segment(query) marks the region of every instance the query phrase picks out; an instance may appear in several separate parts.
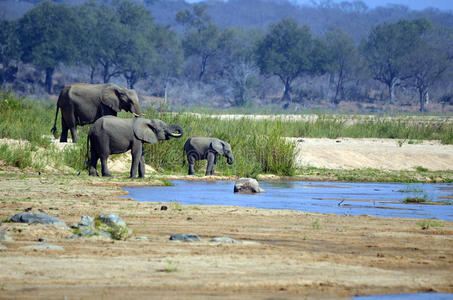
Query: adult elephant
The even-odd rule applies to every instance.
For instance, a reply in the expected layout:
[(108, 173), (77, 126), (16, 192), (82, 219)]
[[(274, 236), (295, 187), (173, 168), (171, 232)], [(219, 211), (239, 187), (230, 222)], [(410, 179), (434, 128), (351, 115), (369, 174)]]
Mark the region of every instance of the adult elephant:
[[(97, 120), (89, 131), (87, 139), (87, 161), (90, 165), (89, 176), (97, 176), (98, 174), (96, 169), (98, 160), (101, 159), (102, 176), (111, 176), (107, 164), (108, 155), (123, 153), (131, 149), (132, 159), (132, 163), (130, 173), (130, 177), (137, 177), (137, 169), (139, 177), (144, 177), (145, 173), (145, 165), (143, 145), (145, 143), (155, 144), (160, 140), (168, 140), (170, 137), (179, 138), (183, 136), (183, 130), (181, 126), (177, 125), (167, 124), (159, 119), (131, 118), (124, 119), (113, 116), (104, 116)], [(90, 148), (91, 158), (88, 158), (88, 151)]]
[[(226, 142), (216, 138), (204, 137), (191, 137), (185, 142), (183, 155), (187, 155), (187, 159), (189, 166), (188, 174), (191, 175), (195, 174), (194, 165), (197, 160), (202, 160), (207, 159), (207, 167), (205, 175), (213, 175), (215, 167), (217, 163), (217, 156), (219, 155), (223, 156), (227, 158), (227, 163), (231, 165), (234, 163), (233, 155), (230, 144)], [(185, 163), (185, 156), (183, 159), (183, 166)]]
[(138, 97), (135, 90), (128, 89), (112, 84), (89, 84), (79, 83), (70, 85), (64, 87), (59, 96), (57, 104), (56, 115), (53, 128), (51, 133), (56, 133), (56, 123), (59, 109), (61, 109), (62, 119), (61, 117), (62, 130), (60, 142), (67, 142), (68, 130), (70, 130), (73, 142), (78, 140), (76, 127), (94, 123), (98, 119), (103, 116), (108, 115), (116, 116), (119, 111), (124, 110), (133, 113), (136, 117), (141, 115)]

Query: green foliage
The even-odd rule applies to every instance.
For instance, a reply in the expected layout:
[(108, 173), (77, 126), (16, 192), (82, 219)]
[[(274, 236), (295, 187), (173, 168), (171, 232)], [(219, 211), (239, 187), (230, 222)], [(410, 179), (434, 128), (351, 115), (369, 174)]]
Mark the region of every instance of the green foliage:
[[(264, 121), (256, 121), (246, 118), (235, 120), (220, 120), (209, 117), (201, 117), (188, 114), (159, 114), (155, 111), (149, 110), (143, 113), (148, 118), (159, 118), (167, 123), (181, 125), (184, 130), (184, 137), (179, 139), (172, 139), (160, 142), (154, 145), (145, 145), (145, 161), (160, 171), (166, 171), (187, 173), (187, 164), (182, 168), (183, 154), (183, 146), (188, 137), (195, 136), (217, 137), (230, 143), (236, 163), (231, 166), (227, 164), (226, 159), (219, 157), (216, 172), (225, 175), (236, 175), (246, 177), (254, 177), (261, 173), (270, 173), (287, 176), (295, 175), (294, 158), (294, 144), (287, 142), (284, 138), (286, 133), (282, 122)], [(196, 169), (204, 174), (205, 170), (204, 164), (200, 163)]]
[(425, 230), (430, 228), (431, 227), (443, 227), (444, 225), (445, 224), (441, 221), (437, 220), (432, 219), (434, 220), (424, 220), (417, 222), (417, 225), (421, 227), (421, 229)]
[(49, 133), (49, 127), (52, 121), (53, 123), (51, 108), (49, 110), (49, 106), (31, 101), (26, 99), (16, 97), (11, 91), (1, 90), (0, 93), (0, 121), (0, 138), (22, 139), (27, 140), (38, 146), (46, 148), (50, 148), (50, 139), (44, 136), (44, 135)]
[(285, 90), (282, 100), (290, 100), (291, 83), (298, 77), (304, 74), (320, 74), (324, 73), (324, 66), (322, 62), (325, 61), (325, 48), (322, 44), (322, 40), (313, 40), (310, 28), (306, 26), (299, 28), (295, 19), (283, 19), (281, 22), (270, 25), (269, 33), (258, 42), (256, 52), (256, 62), (258, 66), (264, 74), (277, 75), (285, 86)]

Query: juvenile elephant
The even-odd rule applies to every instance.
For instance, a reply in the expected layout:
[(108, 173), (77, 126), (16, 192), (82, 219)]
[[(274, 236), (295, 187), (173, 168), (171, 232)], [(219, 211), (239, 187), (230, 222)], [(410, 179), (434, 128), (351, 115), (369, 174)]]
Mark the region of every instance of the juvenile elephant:
[(87, 84), (79, 83), (66, 86), (61, 91), (57, 102), (56, 115), (53, 128), (51, 130), (54, 134), (56, 130), (56, 123), (59, 109), (61, 109), (62, 119), (61, 117), (62, 130), (60, 142), (67, 142), (68, 130), (70, 130), (73, 142), (78, 140), (76, 126), (81, 125), (91, 124), (101, 117), (107, 115), (111, 115), (116, 116), (119, 111), (124, 110), (133, 113), (136, 117), (141, 115), (138, 97), (135, 90), (128, 89), (112, 84)]
[[(184, 155), (187, 155), (187, 159), (189, 166), (188, 174), (191, 175), (195, 174), (194, 165), (197, 160), (202, 160), (207, 159), (207, 167), (205, 175), (213, 175), (214, 171), (217, 161), (217, 155), (223, 156), (227, 158), (227, 163), (231, 165), (234, 163), (233, 155), (230, 144), (224, 141), (220, 140), (216, 138), (202, 137), (191, 137), (185, 142), (184, 147)], [(183, 159), (183, 166), (185, 163), (185, 156)]]
[[(139, 177), (144, 177), (145, 173), (145, 166), (143, 144), (146, 143), (154, 144), (161, 140), (167, 140), (171, 137), (178, 138), (182, 137), (183, 133), (183, 129), (178, 125), (167, 124), (159, 119), (131, 118), (124, 119), (113, 116), (104, 116), (97, 120), (89, 131), (87, 139), (87, 163), (89, 160), (89, 176), (98, 176), (96, 168), (98, 159), (101, 159), (102, 176), (111, 176), (107, 164), (107, 159), (110, 154), (118, 154), (131, 150), (132, 158), (132, 163), (130, 173), (130, 177), (137, 177), (137, 169)], [(90, 147), (91, 159), (88, 158), (88, 150)]]

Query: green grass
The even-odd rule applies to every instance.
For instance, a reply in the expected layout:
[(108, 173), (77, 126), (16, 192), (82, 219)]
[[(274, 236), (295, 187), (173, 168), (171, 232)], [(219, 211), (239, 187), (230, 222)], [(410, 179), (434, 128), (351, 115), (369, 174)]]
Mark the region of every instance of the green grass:
[(439, 220), (431, 219), (433, 220), (423, 220), (416, 223), (419, 226), (424, 230), (428, 229), (432, 227), (443, 227), (444, 225), (445, 224), (441, 221), (437, 221)]

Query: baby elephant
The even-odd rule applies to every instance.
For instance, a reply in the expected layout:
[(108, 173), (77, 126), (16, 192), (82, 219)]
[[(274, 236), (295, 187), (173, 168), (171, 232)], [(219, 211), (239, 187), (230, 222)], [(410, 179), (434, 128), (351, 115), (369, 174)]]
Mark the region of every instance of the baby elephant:
[(107, 164), (107, 159), (110, 154), (118, 154), (131, 150), (132, 158), (132, 164), (130, 172), (130, 177), (137, 177), (137, 168), (139, 177), (144, 177), (145, 173), (145, 166), (143, 144), (144, 142), (154, 144), (161, 140), (167, 140), (171, 137), (178, 138), (182, 137), (183, 133), (183, 129), (178, 125), (167, 124), (159, 119), (131, 118), (125, 119), (112, 116), (104, 116), (96, 121), (93, 126), (89, 131), (87, 139), (87, 162), (88, 160), (88, 147), (90, 147), (91, 154), (89, 176), (97, 176), (97, 162), (100, 157), (102, 170), (102, 176), (111, 176)]
[[(207, 159), (207, 167), (205, 175), (213, 175), (214, 171), (217, 161), (217, 155), (221, 155), (227, 158), (227, 163), (231, 165), (234, 163), (233, 153), (232, 152), (231, 147), (228, 143), (223, 141), (216, 138), (200, 137), (190, 137), (185, 143), (184, 148), (184, 152), (187, 156), (189, 167), (188, 174), (191, 175), (195, 174), (194, 165), (197, 160), (202, 160)], [(185, 156), (183, 159), (183, 166), (185, 163)]]

